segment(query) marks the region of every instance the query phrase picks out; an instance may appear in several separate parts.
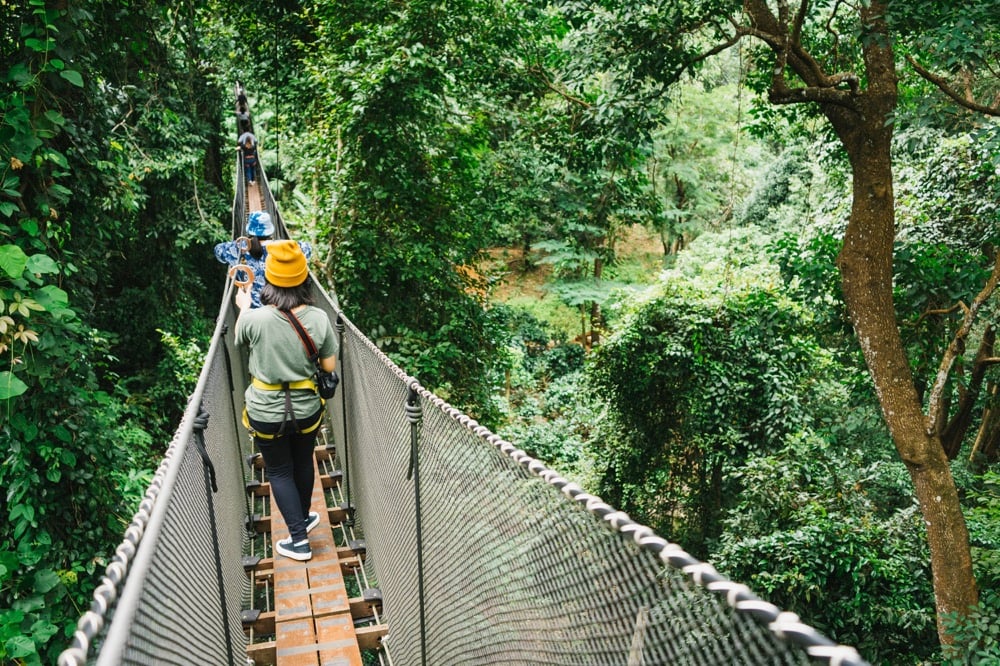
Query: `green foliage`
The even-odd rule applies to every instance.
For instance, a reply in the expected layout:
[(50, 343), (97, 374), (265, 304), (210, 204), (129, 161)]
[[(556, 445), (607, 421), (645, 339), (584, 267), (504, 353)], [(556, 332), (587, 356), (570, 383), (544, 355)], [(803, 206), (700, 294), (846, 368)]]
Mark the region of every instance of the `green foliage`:
[(954, 613), (943, 618), (955, 641), (954, 645), (943, 647), (944, 663), (956, 666), (984, 666), (1000, 660), (1000, 561), (1000, 532), (997, 528), (1000, 523), (1000, 473), (992, 471), (977, 479), (969, 492), (965, 508), (970, 535), (974, 567), (980, 588), (979, 605), (967, 614)]
[(844, 304), (836, 258), (842, 243), (841, 238), (821, 225), (813, 225), (797, 232), (787, 232), (778, 236), (770, 248), (771, 257), (780, 268), (787, 287), (797, 300), (810, 308), (817, 320), (819, 332), (827, 332), (826, 341), (830, 347), (843, 346), (851, 332), (848, 315)]
[(498, 430), (499, 434), (550, 466), (568, 475), (579, 475), (586, 441), (590, 435), (595, 414), (592, 407), (586, 399), (581, 374), (577, 372), (562, 375), (548, 382), (544, 391), (537, 394), (526, 394), (518, 405), (512, 419)]
[(205, 353), (195, 340), (182, 341), (179, 337), (174, 335), (169, 332), (158, 329), (169, 352), (166, 362), (179, 386), (179, 390), (188, 396), (195, 388), (205, 360)]
[[(93, 576), (130, 519), (155, 455), (149, 428), (161, 414), (161, 434), (168, 433), (166, 422), (183, 409), (185, 397), (155, 404), (128, 392), (123, 376), (132, 380), (155, 368), (162, 352), (153, 319), (172, 320), (172, 328), (193, 335), (208, 328), (202, 307), (206, 303), (203, 277), (220, 275), (204, 246), (200, 257), (182, 251), (211, 241), (215, 213), (229, 209), (218, 189), (220, 168), (213, 121), (221, 106), (205, 90), (190, 51), (196, 41), (190, 24), (175, 10), (150, 4), (80, 3), (58, 5), (16, 0), (5, 4), (4, 28), (18, 27), (1, 46), (6, 66), (0, 77), (0, 184), (0, 345), (6, 362), (0, 370), (0, 488), (0, 512), (0, 657), (12, 663), (53, 663), (96, 583)], [(143, 301), (129, 302), (129, 292), (144, 294)]]
[(610, 417), (604, 444), (595, 453), (606, 468), (599, 494), (702, 555), (707, 541), (718, 535), (723, 493), (722, 473), (754, 453), (774, 449), (789, 434), (807, 427), (826, 409), (834, 409), (828, 393), (837, 367), (812, 337), (808, 313), (760, 283), (716, 292), (714, 286), (702, 292), (695, 283), (682, 283), (682, 266), (642, 300), (606, 344), (597, 350), (588, 377), (595, 393), (604, 397)]
[[(90, 363), (93, 334), (66, 305), (65, 294), (48, 284), (43, 307), (30, 309), (32, 323), (41, 333), (15, 357), (16, 340), (9, 351), (25, 381), (22, 393), (4, 400), (0, 444), (4, 464), (0, 469), (0, 487), (7, 489), (1, 506), (7, 517), (0, 529), (1, 574), (0, 579), (0, 613), (4, 641), (0, 654), (34, 663), (51, 663), (51, 655), (64, 647), (52, 638), (72, 623), (73, 612), (93, 587), (87, 576), (79, 586), (77, 575), (92, 574), (101, 562), (99, 554), (120, 535), (130, 515), (108, 470), (136, 469), (150, 444), (148, 435), (121, 416), (120, 403), (99, 389)], [(42, 280), (26, 271), (23, 279), (13, 281), (13, 288)], [(0, 280), (0, 291), (8, 295), (11, 288)]]
[(944, 663), (950, 666), (986, 666), (1000, 662), (1000, 624), (997, 619), (1000, 615), (1000, 593), (995, 589), (985, 589), (980, 592), (980, 602), (971, 612), (960, 617), (957, 613), (945, 617), (945, 622), (954, 640), (954, 644), (943, 648)]
[(993, 471), (985, 474), (973, 484), (969, 491), (966, 513), (972, 547), (973, 561), (977, 571), (977, 579), (984, 590), (1000, 586), (1000, 531), (996, 529), (1000, 522), (1000, 473)]
[(650, 225), (659, 233), (664, 254), (683, 247), (704, 230), (718, 230), (731, 214), (734, 202), (741, 200), (751, 185), (757, 170), (757, 143), (750, 141), (740, 141), (742, 89), (732, 79), (739, 77), (739, 63), (723, 57), (720, 62), (701, 72), (697, 80), (685, 81), (677, 85), (666, 109), (667, 119), (652, 132), (652, 149), (644, 164), (648, 181), (658, 205), (649, 219)]
[(559, 333), (551, 333), (549, 327), (526, 310), (503, 306), (499, 310), (510, 333), (510, 366), (506, 396), (506, 421), (496, 431), (527, 452), (565, 475), (582, 480), (590, 474), (590, 461), (584, 456), (585, 444), (591, 435), (596, 416), (595, 407), (582, 381), (585, 358), (585, 351), (580, 345), (563, 342)]
[[(332, 189), (330, 222), (318, 231), (330, 240), (330, 276), (341, 303), (354, 322), (386, 344), (385, 350), (430, 388), (446, 393), (452, 402), (477, 413), (487, 403), (501, 349), (482, 297), (486, 279), (474, 270), (493, 234), (493, 218), (482, 210), (484, 179), (478, 160), (488, 145), (489, 127), (501, 113), (487, 92), (507, 85), (499, 46), (516, 43), (516, 16), (503, 6), (472, 2), (450, 3), (447, 7), (417, 2), (404, 10), (389, 2), (346, 2), (334, 8), (319, 4), (308, 9), (319, 25), (315, 54), (304, 64), (319, 95), (314, 95), (308, 145), (299, 147), (320, 169), (307, 177)], [(485, 423), (493, 416), (476, 413)]]
[(803, 196), (802, 192), (808, 192), (813, 176), (806, 152), (800, 148), (791, 148), (780, 154), (749, 194), (736, 216), (738, 223), (742, 225), (749, 223), (767, 229), (779, 228), (791, 226), (799, 227), (804, 219), (808, 219), (810, 200), (808, 196)]
[(916, 656), (927, 658), (937, 649), (928, 558), (921, 524), (903, 464), (883, 462), (888, 450), (878, 454), (851, 447), (850, 440), (830, 444), (814, 435), (798, 435), (788, 438), (786, 446), (772, 454), (752, 457), (730, 474), (740, 490), (737, 502), (726, 511), (724, 534), (711, 560), (730, 576), (747, 584), (769, 601), (809, 619), (809, 623), (839, 642), (854, 645), (873, 664), (898, 664)]

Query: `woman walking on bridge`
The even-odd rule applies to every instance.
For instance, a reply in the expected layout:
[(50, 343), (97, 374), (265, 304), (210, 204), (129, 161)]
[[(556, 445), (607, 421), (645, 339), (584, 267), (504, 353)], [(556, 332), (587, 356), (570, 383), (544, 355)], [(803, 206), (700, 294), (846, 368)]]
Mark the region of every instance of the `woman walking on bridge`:
[(250, 290), (246, 287), (237, 293), (236, 302), (240, 309), (235, 334), (236, 344), (249, 347), (249, 368), (252, 380), (245, 393), (246, 423), (263, 458), (274, 500), (289, 529), (290, 537), (276, 542), (275, 550), (282, 555), (304, 562), (312, 556), (307, 534), (320, 520), (319, 514), (310, 511), (314, 482), (314, 445), (323, 412), (323, 404), (313, 379), (316, 367), (292, 321), (296, 318), (313, 342), (319, 355), (318, 363), (324, 371), (332, 372), (336, 366), (337, 339), (327, 313), (313, 305), (306, 257), (298, 242), (278, 239), (270, 244), (265, 262), (265, 285), (259, 296), (264, 307), (251, 308)]
[[(251, 294), (251, 307), (256, 308), (261, 307), (260, 294), (265, 284), (265, 265), (267, 248), (275, 231), (270, 215), (265, 211), (254, 211), (249, 214), (246, 229), (247, 236), (217, 244), (214, 248), (215, 257), (222, 263), (229, 265), (231, 269), (249, 268), (253, 275)], [(308, 242), (298, 241), (299, 245), (308, 261), (312, 253), (311, 246)]]

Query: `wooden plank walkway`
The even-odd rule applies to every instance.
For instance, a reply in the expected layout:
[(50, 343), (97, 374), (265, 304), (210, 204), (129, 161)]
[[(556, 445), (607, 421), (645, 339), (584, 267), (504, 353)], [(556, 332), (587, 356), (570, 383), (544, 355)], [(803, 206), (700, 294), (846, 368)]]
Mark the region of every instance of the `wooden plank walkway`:
[[(380, 638), (385, 635), (385, 626), (355, 628), (355, 617), (369, 617), (375, 604), (360, 598), (349, 598), (344, 577), (362, 564), (360, 556), (348, 548), (338, 548), (334, 538), (333, 526), (345, 518), (343, 509), (327, 507), (325, 490), (336, 485), (339, 480), (322, 474), (317, 464), (316, 477), (319, 481), (314, 488), (311, 509), (320, 514), (320, 523), (309, 535), (313, 558), (303, 563), (280, 555), (260, 561), (255, 568), (255, 577), (273, 582), (274, 610), (261, 616), (254, 622), (257, 632), (274, 635), (274, 640), (248, 646), (248, 656), (259, 666), (270, 664), (281, 666), (362, 666), (361, 649), (378, 649)], [(271, 515), (257, 522), (258, 530), (269, 530), (272, 544), (289, 536), (284, 519), (272, 504)], [(252, 490), (255, 495), (270, 495), (269, 483), (263, 483)], [(328, 455), (324, 447), (318, 447), (316, 456), (323, 458)]]
[(261, 192), (258, 179), (251, 183), (245, 183), (245, 193), (247, 212), (250, 212), (264, 210), (263, 202), (261, 196)]

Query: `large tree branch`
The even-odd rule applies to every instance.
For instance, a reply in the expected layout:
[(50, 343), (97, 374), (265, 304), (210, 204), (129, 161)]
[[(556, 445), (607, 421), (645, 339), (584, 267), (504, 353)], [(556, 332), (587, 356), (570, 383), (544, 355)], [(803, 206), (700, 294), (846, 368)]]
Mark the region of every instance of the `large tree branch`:
[(697, 64), (734, 46), (743, 36), (738, 29), (730, 38), (720, 43), (683, 64), (676, 72), (672, 80), (677, 80), (685, 71), (689, 71), (693, 73), (693, 67)]
[(983, 105), (968, 99), (960, 93), (952, 88), (948, 81), (943, 77), (935, 74), (919, 64), (912, 55), (906, 55), (907, 60), (920, 76), (931, 82), (936, 86), (947, 96), (964, 108), (987, 115), (996, 116), (1000, 116), (1000, 104), (992, 106)]
[[(929, 398), (927, 432), (932, 435), (939, 434), (945, 415), (945, 407), (942, 398), (946, 384), (956, 359), (964, 350), (966, 340), (971, 331), (977, 315), (982, 306), (995, 291), (1000, 280), (1000, 252), (994, 259), (993, 269), (984, 287), (965, 310), (963, 321), (944, 354)], [(992, 348), (982, 358), (991, 356)], [(980, 346), (980, 353), (987, 351)]]
[[(743, 4), (752, 24), (738, 28), (740, 33), (757, 38), (767, 44), (776, 55), (777, 61), (773, 72), (770, 99), (771, 103), (782, 104), (809, 102), (840, 105), (853, 108), (852, 97), (859, 93), (859, 77), (850, 71), (828, 75), (819, 63), (801, 44), (801, 30), (808, 2), (803, 0), (794, 18), (794, 24), (789, 24), (789, 8), (784, 0), (779, 3), (779, 16), (775, 16), (764, 0), (748, 0)], [(791, 88), (786, 84), (785, 71), (789, 66), (804, 83), (804, 87)], [(850, 87), (849, 91), (839, 88), (845, 83)]]
[(769, 92), (769, 101), (775, 104), (789, 104), (809, 102), (814, 102), (824, 104), (834, 104), (854, 110), (853, 95), (847, 91), (834, 88), (811, 87), (790, 88), (783, 86), (779, 88), (773, 87)]
[(959, 387), (959, 402), (956, 410), (944, 429), (941, 436), (942, 446), (949, 460), (956, 458), (960, 450), (963, 439), (971, 424), (973, 408), (978, 399), (986, 372), (991, 363), (996, 336), (995, 327), (989, 326), (985, 331), (975, 358), (970, 378), (966, 388)]
[(798, 12), (796, 14), (794, 23), (791, 32), (791, 42), (795, 44), (801, 44), (802, 27), (809, 8), (809, 0), (801, 0)]
[(546, 87), (567, 101), (587, 109), (593, 108), (591, 104), (580, 98), (573, 95), (564, 88), (557, 86), (551, 81), (541, 66), (531, 66), (528, 71), (536, 75), (543, 83)]

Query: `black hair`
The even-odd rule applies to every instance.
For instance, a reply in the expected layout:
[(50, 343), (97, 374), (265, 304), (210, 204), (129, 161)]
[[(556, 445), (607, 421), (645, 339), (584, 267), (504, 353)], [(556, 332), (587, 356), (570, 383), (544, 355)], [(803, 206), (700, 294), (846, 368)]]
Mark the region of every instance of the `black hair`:
[[(249, 254), (256, 259), (262, 259), (264, 252), (264, 248), (261, 242), (261, 237), (251, 236), (249, 240)], [(270, 237), (262, 237), (266, 239)]]
[(302, 304), (314, 305), (311, 286), (311, 277), (307, 277), (303, 283), (294, 287), (278, 287), (266, 281), (260, 295), (260, 300), (263, 305), (273, 305), (281, 310), (290, 310)]

